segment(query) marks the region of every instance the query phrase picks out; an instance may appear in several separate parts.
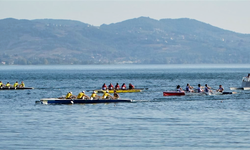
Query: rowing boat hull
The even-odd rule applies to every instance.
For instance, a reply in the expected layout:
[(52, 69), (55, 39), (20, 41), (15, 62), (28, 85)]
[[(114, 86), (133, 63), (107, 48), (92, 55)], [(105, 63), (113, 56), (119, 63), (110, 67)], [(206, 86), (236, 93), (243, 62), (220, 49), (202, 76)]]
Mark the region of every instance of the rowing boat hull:
[(22, 90), (31, 89), (35, 89), (32, 87), (22, 87), (24, 88), (18, 87), (17, 88), (11, 87), (4, 87), (0, 88), (0, 90)]
[[(120, 90), (115, 90), (117, 93), (129, 93), (138, 92), (142, 92), (142, 89), (124, 89), (126, 90), (118, 89)], [(95, 92), (99, 93), (103, 93), (107, 90), (94, 90)], [(111, 93), (114, 93), (114, 90), (108, 90), (110, 94)]]
[(91, 100), (75, 99), (66, 99), (50, 98), (46, 98), (44, 99), (39, 100), (41, 101), (37, 101), (40, 102), (42, 104), (86, 104), (103, 103), (115, 103), (126, 102), (128, 103), (133, 101), (130, 99), (107, 99)]
[(165, 91), (164, 93), (163, 91), (163, 96), (181, 96), (185, 95), (185, 92), (169, 91)]

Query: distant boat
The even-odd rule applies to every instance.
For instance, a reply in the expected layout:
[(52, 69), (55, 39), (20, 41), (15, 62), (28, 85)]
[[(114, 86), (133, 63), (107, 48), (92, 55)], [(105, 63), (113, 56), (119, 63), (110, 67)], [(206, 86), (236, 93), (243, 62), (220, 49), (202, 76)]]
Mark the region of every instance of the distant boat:
[(0, 90), (22, 90), (31, 89), (35, 89), (32, 87), (15, 87), (17, 88), (13, 87), (1, 87)]
[(242, 86), (240, 87), (230, 87), (230, 90), (250, 90), (250, 72), (247, 77), (243, 77), (242, 80)]
[(67, 99), (51, 98), (44, 98), (39, 101), (36, 101), (36, 103), (47, 104), (86, 104), (103, 103), (117, 103), (124, 102), (122, 103), (126, 102), (129, 103), (133, 101), (130, 99), (101, 99), (93, 100), (87, 99), (89, 100), (79, 99)]

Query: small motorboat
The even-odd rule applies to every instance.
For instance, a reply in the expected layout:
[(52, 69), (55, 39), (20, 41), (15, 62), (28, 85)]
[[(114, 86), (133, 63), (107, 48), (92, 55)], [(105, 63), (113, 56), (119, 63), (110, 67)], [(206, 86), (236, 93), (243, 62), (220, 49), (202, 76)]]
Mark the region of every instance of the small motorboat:
[(242, 80), (242, 86), (240, 87), (230, 87), (230, 90), (250, 90), (250, 72), (247, 77), (243, 77)]

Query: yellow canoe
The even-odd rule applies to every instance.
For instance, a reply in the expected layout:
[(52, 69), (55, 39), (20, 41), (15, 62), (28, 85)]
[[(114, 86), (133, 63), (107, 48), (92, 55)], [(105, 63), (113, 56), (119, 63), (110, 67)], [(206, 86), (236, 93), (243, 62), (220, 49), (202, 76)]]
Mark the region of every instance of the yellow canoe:
[[(140, 92), (143, 90), (141, 89), (126, 89), (124, 90), (120, 89), (115, 91), (118, 93), (127, 93), (136, 92)], [(103, 90), (101, 89), (99, 90), (94, 90), (95, 92), (99, 93), (103, 93), (107, 90)], [(114, 90), (109, 90), (108, 89), (109, 93), (114, 93)]]

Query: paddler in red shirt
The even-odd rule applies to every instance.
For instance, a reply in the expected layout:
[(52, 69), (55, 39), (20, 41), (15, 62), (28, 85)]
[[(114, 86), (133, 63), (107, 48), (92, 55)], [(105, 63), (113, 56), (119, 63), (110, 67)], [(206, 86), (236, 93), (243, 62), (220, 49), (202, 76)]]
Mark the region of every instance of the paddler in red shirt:
[(116, 90), (120, 89), (120, 87), (118, 83), (117, 83), (115, 87)]
[(126, 88), (126, 86), (124, 82), (121, 87), (122, 90), (125, 90)]
[(105, 83), (104, 83), (102, 87), (102, 90), (107, 90), (107, 87)]
[(114, 87), (111, 82), (110, 85), (108, 87), (109, 90), (113, 90)]
[(129, 85), (129, 89), (134, 89), (135, 88), (130, 82)]

